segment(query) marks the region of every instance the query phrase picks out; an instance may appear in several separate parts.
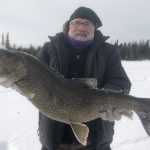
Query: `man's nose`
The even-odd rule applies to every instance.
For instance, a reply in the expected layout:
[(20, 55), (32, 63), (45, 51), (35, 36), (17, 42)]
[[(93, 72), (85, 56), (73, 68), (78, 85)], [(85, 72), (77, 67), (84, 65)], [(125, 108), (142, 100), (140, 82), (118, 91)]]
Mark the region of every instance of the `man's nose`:
[(78, 27), (78, 30), (83, 31), (85, 31), (85, 27), (84, 24), (80, 24)]

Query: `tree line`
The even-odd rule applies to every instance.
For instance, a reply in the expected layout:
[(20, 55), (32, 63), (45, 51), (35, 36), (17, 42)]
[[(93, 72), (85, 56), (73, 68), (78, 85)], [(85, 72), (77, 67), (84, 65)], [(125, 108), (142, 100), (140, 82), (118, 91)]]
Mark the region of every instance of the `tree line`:
[(9, 50), (13, 50), (26, 52), (33, 55), (36, 55), (37, 53), (41, 48), (41, 46), (38, 46), (36, 47), (31, 44), (31, 45), (28, 46), (30, 47), (23, 47), (22, 45), (20, 46), (16, 46), (15, 44), (11, 45), (9, 34), (8, 32), (5, 37), (4, 34), (2, 34), (1, 39), (1, 45), (7, 49)]
[[(127, 42), (121, 43), (119, 43), (118, 39), (114, 44), (120, 56), (121, 60), (141, 60), (150, 59), (150, 41), (148, 40), (146, 41), (142, 40), (138, 42), (131, 42), (125, 43)], [(4, 34), (2, 34), (1, 42), (1, 46), (2, 44), (6, 49), (10, 49), (14, 50), (23, 51), (31, 54), (36, 55), (37, 53), (41, 48), (41, 46), (36, 47), (32, 45), (31, 45), (28, 47), (24, 47), (20, 46), (18, 47), (15, 45), (11, 45), (10, 42), (9, 33), (7, 33), (5, 38)]]
[(126, 42), (119, 44), (118, 45), (118, 41), (115, 42), (115, 46), (119, 54), (120, 54), (121, 60), (141, 60), (150, 59), (150, 41), (148, 40), (146, 41), (142, 40), (138, 42), (130, 42), (126, 43)]
[(9, 34), (10, 33), (7, 33), (5, 38), (3, 33), (2, 36), (1, 41), (1, 45), (8, 49), (12, 48), (10, 47)]

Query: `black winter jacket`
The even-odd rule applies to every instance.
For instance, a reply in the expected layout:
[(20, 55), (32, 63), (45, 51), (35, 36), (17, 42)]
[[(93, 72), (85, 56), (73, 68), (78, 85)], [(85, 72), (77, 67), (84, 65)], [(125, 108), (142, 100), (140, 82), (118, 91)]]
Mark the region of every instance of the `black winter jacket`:
[[(113, 90), (118, 90), (116, 91), (123, 90), (130, 91), (131, 84), (121, 64), (121, 62), (117, 52), (116, 51), (114, 46), (110, 44), (105, 42), (106, 38), (102, 35), (100, 31), (95, 31), (95, 38), (93, 44), (84, 50), (80, 53), (76, 53), (76, 51), (70, 44), (65, 34), (61, 32), (57, 34), (53, 37), (50, 37), (50, 42), (45, 43), (41, 51), (39, 52), (38, 57), (47, 64), (65, 77), (65, 78), (90, 77), (98, 79), (98, 88), (103, 88)], [(57, 150), (58, 145), (61, 143), (78, 143), (71, 130), (69, 126), (59, 122), (50, 119), (40, 113), (39, 118), (39, 130), (40, 140), (43, 146), (44, 146), (51, 150)], [(92, 121), (85, 123), (89, 126), (90, 131), (88, 139), (92, 144), (93, 150), (110, 150), (110, 143), (112, 142), (113, 134), (113, 130), (114, 124), (107, 121), (104, 121), (99, 118)]]

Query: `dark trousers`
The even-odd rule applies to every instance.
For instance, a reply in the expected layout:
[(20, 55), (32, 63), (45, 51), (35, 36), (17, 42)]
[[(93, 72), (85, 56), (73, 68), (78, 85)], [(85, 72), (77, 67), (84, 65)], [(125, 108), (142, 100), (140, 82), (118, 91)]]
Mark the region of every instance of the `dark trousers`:
[[(89, 127), (91, 134), (89, 134), (88, 140), (88, 146), (83, 146), (80, 144), (78, 144), (78, 142), (75, 137), (69, 125), (61, 123), (45, 118), (45, 116), (42, 116), (41, 118), (39, 132), (40, 141), (43, 147), (41, 150), (111, 150), (110, 145), (113, 139), (114, 129), (113, 131), (114, 124), (107, 121), (104, 121), (99, 118), (85, 124)], [(89, 144), (90, 140), (92, 143), (93, 144)]]
[[(95, 150), (91, 147), (87, 147), (85, 148), (82, 146), (74, 144), (62, 144), (62, 146), (61, 144), (57, 150)], [(110, 147), (110, 146), (106, 147), (103, 149), (103, 148), (100, 150), (111, 150)], [(51, 150), (46, 148), (47, 147), (42, 147), (42, 149), (40, 150)]]
[[(82, 144), (63, 144), (59, 145), (58, 149), (56, 150), (94, 150), (96, 149), (92, 146), (93, 145), (89, 143), (88, 142), (86, 147), (81, 145)], [(98, 150), (111, 150), (110, 146), (107, 144), (105, 146), (105, 144)], [(42, 149), (40, 150), (50, 150), (52, 149), (47, 149), (46, 147), (42, 147)]]

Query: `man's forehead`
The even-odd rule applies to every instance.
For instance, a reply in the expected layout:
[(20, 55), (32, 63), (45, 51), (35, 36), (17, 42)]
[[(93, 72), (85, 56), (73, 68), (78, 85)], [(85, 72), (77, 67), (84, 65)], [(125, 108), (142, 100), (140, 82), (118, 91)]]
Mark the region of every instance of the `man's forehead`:
[(84, 22), (88, 22), (93, 23), (91, 21), (86, 19), (80, 18), (76, 18), (71, 21), (72, 22), (77, 21)]

